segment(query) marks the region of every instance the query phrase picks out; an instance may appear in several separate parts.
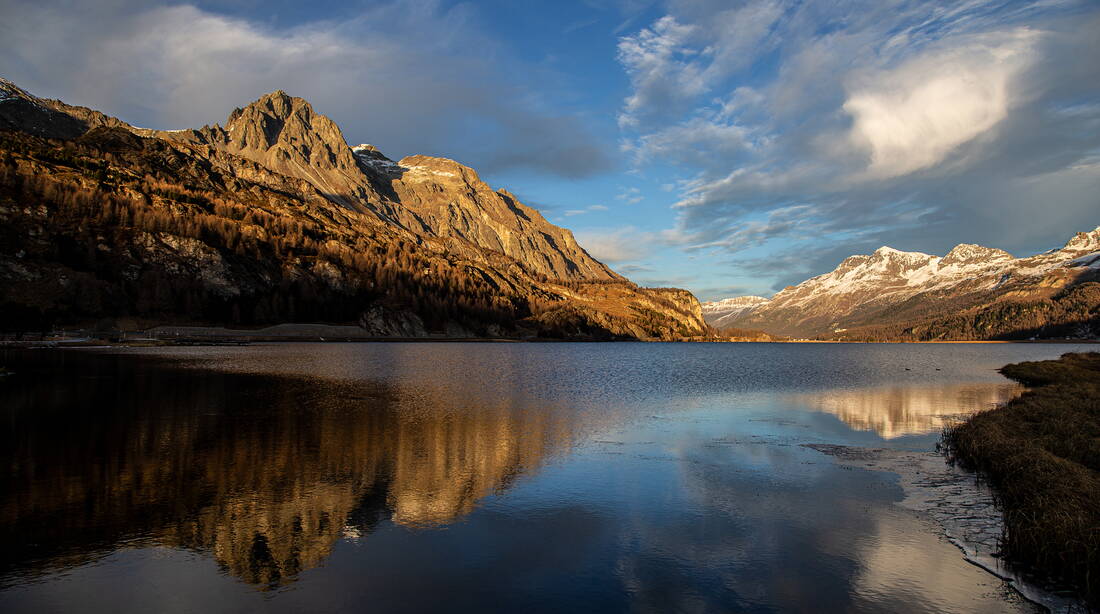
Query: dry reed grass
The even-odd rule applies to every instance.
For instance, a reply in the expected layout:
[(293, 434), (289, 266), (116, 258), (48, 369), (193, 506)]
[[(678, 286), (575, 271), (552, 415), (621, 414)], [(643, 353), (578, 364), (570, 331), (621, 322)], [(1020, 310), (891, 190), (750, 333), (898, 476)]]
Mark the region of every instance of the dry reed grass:
[(1000, 370), (1004, 375), (1032, 387), (1020, 397), (945, 431), (945, 440), (954, 458), (984, 475), (995, 490), (1006, 519), (1001, 551), (1011, 560), (1028, 566), (1050, 579), (1075, 586), (1093, 606), (1100, 604), (1100, 352), (1065, 354), (1058, 360), (1012, 364)]

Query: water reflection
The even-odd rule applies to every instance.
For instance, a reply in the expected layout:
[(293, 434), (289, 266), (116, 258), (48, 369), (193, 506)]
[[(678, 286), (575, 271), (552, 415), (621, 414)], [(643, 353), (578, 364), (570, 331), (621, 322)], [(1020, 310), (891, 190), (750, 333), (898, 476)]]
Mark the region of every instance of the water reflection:
[(428, 390), (406, 391), (392, 384), (319, 382), (301, 378), (221, 374), (134, 366), (134, 360), (69, 356), (50, 373), (23, 379), (21, 387), (5, 398), (8, 426), (0, 442), (11, 455), (11, 470), (3, 475), (0, 527), (6, 544), (16, 544), (2, 555), (4, 571), (32, 572), (76, 564), (119, 542), (158, 544), (209, 552), (225, 571), (247, 582), (272, 588), (293, 580), (299, 572), (321, 564), (341, 536), (367, 536), (381, 519), (417, 526), (447, 523), (471, 511), (479, 499), (508, 487), (517, 477), (537, 469), (549, 456), (571, 445), (574, 416), (566, 411), (525, 412), (507, 397), (458, 408)]
[[(1034, 346), (626, 344), (291, 344), (270, 346), (136, 349), (128, 356), (49, 352), (0, 357), (19, 374), (0, 384), (0, 520), (0, 611), (361, 611), (436, 611), (503, 611), (1011, 611), (983, 573), (893, 505), (902, 495), (891, 474), (849, 470), (801, 443), (863, 444), (878, 437), (851, 429), (872, 429), (886, 437), (937, 431), (944, 416), (979, 409), (1015, 391), (993, 369), (1010, 361), (1047, 358), (1072, 348)], [(934, 436), (897, 444), (931, 447)], [(149, 356), (173, 356), (168, 367)]]
[(832, 389), (789, 395), (789, 401), (835, 415), (854, 430), (873, 431), (886, 440), (905, 436), (938, 433), (950, 422), (982, 410), (989, 409), (1018, 395), (1024, 389), (1017, 384), (966, 383), (916, 386), (906, 385), (845, 389)]

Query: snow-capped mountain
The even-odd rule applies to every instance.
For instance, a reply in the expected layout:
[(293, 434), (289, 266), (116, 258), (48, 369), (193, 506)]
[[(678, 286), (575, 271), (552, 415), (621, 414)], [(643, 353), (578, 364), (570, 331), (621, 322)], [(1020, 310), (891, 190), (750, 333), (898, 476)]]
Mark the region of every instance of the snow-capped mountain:
[(718, 328), (726, 328), (726, 321), (732, 321), (740, 316), (757, 308), (769, 302), (768, 298), (757, 296), (740, 296), (702, 303), (702, 312), (707, 323)]
[(935, 314), (951, 314), (969, 308), (1002, 300), (1024, 300), (1049, 297), (1065, 287), (1100, 278), (1100, 231), (1100, 227), (1089, 232), (1077, 233), (1064, 247), (1025, 258), (1016, 258), (1002, 250), (971, 244), (960, 244), (943, 257), (916, 252), (904, 252), (883, 246), (870, 255), (853, 255), (841, 262), (836, 269), (780, 291), (769, 301), (757, 297), (740, 297), (704, 304), (704, 315), (713, 326), (759, 329), (770, 333), (797, 336), (816, 336), (842, 333), (853, 327), (914, 321)]

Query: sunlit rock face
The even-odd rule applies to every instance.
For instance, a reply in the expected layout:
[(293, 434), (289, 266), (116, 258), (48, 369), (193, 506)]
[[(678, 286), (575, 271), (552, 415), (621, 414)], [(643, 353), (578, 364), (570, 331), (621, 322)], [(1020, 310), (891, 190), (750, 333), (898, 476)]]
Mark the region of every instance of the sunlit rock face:
[[(372, 336), (516, 337), (677, 339), (707, 334), (697, 301), (688, 291), (640, 288), (588, 254), (566, 228), (557, 227), (505, 189), (492, 189), (473, 169), (447, 158), (413, 155), (395, 162), (371, 145), (348, 146), (338, 126), (303, 100), (277, 90), (231, 112), (224, 125), (169, 131), (138, 128), (94, 110), (35, 97), (7, 81), (0, 81), (0, 128), (6, 128), (0, 153), (19, 182), (16, 199), (36, 203), (37, 207), (0, 207), (0, 282), (28, 319), (49, 319), (64, 313), (65, 324), (133, 316), (138, 327), (169, 322), (243, 325), (325, 321), (360, 325)], [(100, 202), (107, 184), (119, 198), (102, 208), (73, 209), (83, 199)], [(63, 165), (43, 162), (59, 143), (41, 141), (41, 135), (65, 141)], [(61, 253), (54, 247), (72, 242), (81, 246)], [(106, 183), (89, 183), (90, 168)], [(52, 186), (48, 195), (38, 189), (44, 180)], [(80, 223), (62, 223), (71, 213)], [(37, 322), (17, 325), (30, 330)]]
[(548, 222), (537, 210), (526, 206), (507, 190), (492, 190), (473, 169), (446, 158), (414, 155), (395, 162), (370, 145), (348, 146), (337, 124), (315, 110), (305, 99), (289, 96), (280, 89), (230, 113), (224, 128), (218, 125), (197, 130), (165, 131), (134, 129), (138, 134), (180, 142), (201, 144), (256, 161), (268, 169), (308, 181), (330, 199), (356, 211), (373, 214), (418, 235), (454, 241), (447, 247), (454, 252), (474, 256), (465, 245), (496, 251), (514, 259), (533, 272), (559, 279), (623, 279), (579, 247), (571, 232)]
[(495, 191), (483, 181), (473, 169), (446, 158), (415, 155), (401, 159), (397, 164), (399, 171), (391, 180), (391, 188), (402, 206), (395, 209), (402, 225), (414, 231), (465, 241), (511, 256), (531, 270), (553, 277), (565, 279), (579, 278), (609, 280), (622, 278), (590, 256), (576, 241), (570, 231), (551, 224), (536, 210), (523, 204), (512, 194), (504, 190)]
[(930, 387), (920, 386), (895, 386), (846, 390), (838, 389), (792, 396), (790, 400), (834, 415), (854, 429), (874, 432), (885, 439), (939, 432), (952, 421), (985, 409), (989, 409), (1018, 395), (1023, 390), (1018, 384), (961, 384)]
[[(36, 452), (33, 472), (28, 463), (8, 477), (6, 496), (0, 504), (0, 535), (34, 534), (34, 552), (5, 552), (2, 567), (45, 570), (91, 552), (86, 540), (134, 540), (208, 552), (227, 573), (259, 587), (276, 587), (294, 581), (298, 573), (319, 565), (343, 536), (366, 540), (380, 522), (421, 526), (447, 523), (474, 510), (483, 497), (505, 489), (572, 445), (578, 416), (551, 408), (530, 416), (508, 402), (474, 403), (452, 412), (454, 401), (425, 391), (244, 375), (189, 375), (185, 372), (149, 371), (120, 381), (91, 379), (82, 399), (57, 399), (58, 407), (13, 413), (25, 421), (47, 420), (50, 412), (85, 402), (100, 409), (80, 415), (49, 441), (5, 441), (14, 449)], [(167, 454), (162, 442), (173, 442)]]

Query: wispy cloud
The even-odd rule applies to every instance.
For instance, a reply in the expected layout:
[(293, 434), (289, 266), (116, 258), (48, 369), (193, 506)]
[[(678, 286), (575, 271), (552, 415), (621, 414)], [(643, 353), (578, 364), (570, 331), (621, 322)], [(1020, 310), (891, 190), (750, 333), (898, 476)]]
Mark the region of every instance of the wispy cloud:
[(565, 217), (570, 217), (587, 214), (587, 213), (595, 211), (604, 211), (608, 210), (608, 207), (602, 205), (596, 204), (587, 207), (583, 209), (576, 209), (566, 210), (561, 214)]
[(598, 18), (590, 18), (588, 19), (584, 19), (572, 22), (562, 29), (562, 33), (567, 34), (590, 27), (598, 23)]
[(617, 267), (617, 272), (627, 276), (633, 276), (635, 275), (654, 272), (656, 270), (651, 266), (640, 264), (625, 264)]
[(615, 196), (616, 200), (621, 201), (629, 205), (638, 203), (645, 199), (640, 189), (636, 187), (625, 187), (620, 189), (619, 193)]

